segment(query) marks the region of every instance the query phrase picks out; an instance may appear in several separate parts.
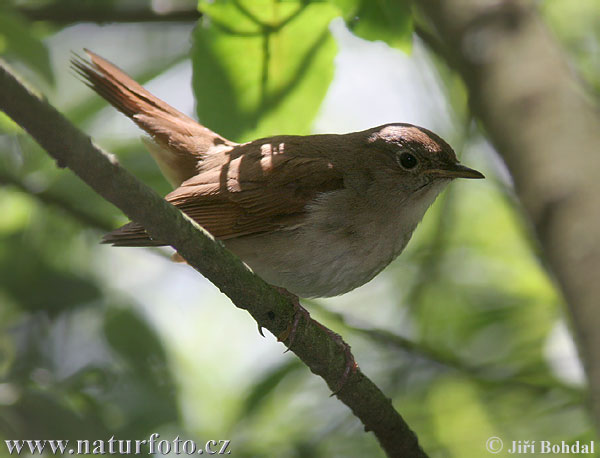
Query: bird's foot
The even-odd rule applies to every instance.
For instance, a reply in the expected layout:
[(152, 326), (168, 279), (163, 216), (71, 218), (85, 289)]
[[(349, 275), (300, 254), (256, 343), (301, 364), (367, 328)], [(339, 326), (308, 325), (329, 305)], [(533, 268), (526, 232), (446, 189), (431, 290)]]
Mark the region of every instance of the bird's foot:
[(277, 337), (278, 341), (283, 342), (287, 341), (287, 348), (285, 352), (289, 351), (296, 335), (298, 326), (301, 318), (304, 317), (307, 323), (312, 321), (326, 332), (343, 351), (345, 356), (345, 368), (336, 388), (330, 396), (338, 394), (345, 384), (352, 373), (356, 372), (358, 367), (352, 354), (350, 345), (345, 342), (340, 335), (318, 322), (312, 319), (309, 312), (300, 304), (298, 297), (285, 289), (277, 287), (278, 291), (287, 297), (291, 299), (294, 307), (294, 317), (288, 328)]
[(310, 313), (300, 304), (298, 296), (291, 293), (284, 288), (276, 287), (277, 290), (283, 295), (289, 298), (292, 302), (294, 309), (294, 317), (287, 329), (277, 336), (277, 340), (281, 342), (287, 341), (287, 347), (286, 352), (289, 350), (294, 341), (299, 323), (301, 318), (304, 317), (307, 322), (311, 320)]
[(320, 323), (315, 320), (315, 324), (320, 327), (333, 339), (336, 344), (342, 348), (345, 356), (345, 366), (344, 371), (335, 389), (330, 396), (333, 396), (339, 393), (344, 386), (351, 374), (356, 372), (358, 366), (351, 351), (350, 345), (346, 343), (340, 335)]

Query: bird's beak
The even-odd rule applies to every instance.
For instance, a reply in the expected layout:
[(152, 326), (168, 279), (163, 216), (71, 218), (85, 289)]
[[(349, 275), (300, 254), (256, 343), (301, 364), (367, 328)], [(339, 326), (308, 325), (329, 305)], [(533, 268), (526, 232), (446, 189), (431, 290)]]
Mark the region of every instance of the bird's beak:
[(449, 178), (451, 179), (458, 178), (481, 179), (486, 177), (478, 171), (465, 166), (459, 163), (449, 165), (443, 165), (442, 167), (434, 169), (430, 169), (425, 172), (430, 175), (442, 178)]

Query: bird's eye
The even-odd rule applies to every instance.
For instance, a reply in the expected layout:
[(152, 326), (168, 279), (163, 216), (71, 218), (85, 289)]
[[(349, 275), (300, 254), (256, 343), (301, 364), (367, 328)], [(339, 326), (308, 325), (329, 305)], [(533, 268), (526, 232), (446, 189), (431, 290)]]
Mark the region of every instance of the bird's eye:
[(404, 152), (397, 156), (397, 160), (400, 165), (405, 169), (412, 169), (417, 165), (418, 161), (416, 157), (412, 154), (407, 152)]

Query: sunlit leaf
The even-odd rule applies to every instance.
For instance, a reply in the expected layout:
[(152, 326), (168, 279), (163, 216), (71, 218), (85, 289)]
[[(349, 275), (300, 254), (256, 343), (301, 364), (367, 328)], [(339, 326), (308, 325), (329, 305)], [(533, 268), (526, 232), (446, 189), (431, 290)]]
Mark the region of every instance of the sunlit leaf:
[(309, 133), (311, 125), (332, 78), (335, 45), (328, 29), (330, 21), (338, 15), (338, 9), (329, 3), (307, 3), (299, 1), (279, 2), (273, 0), (245, 1), (200, 2), (200, 8), (206, 16), (195, 32), (193, 54), (194, 78), (193, 85), (198, 104), (197, 110), (200, 120), (212, 129), (234, 140), (239, 141), (280, 133), (299, 134)]
[(348, 26), (356, 36), (372, 41), (381, 40), (391, 46), (405, 50), (410, 50), (413, 27), (411, 6), (412, 0), (331, 0), (340, 7), (340, 8)]
[(0, 132), (4, 132), (13, 133), (21, 132), (22, 130), (13, 120), (4, 113), (0, 111)]
[[(32, 202), (25, 194), (18, 192), (14, 192), (4, 189), (0, 193), (0, 215), (3, 215), (0, 219), (0, 235), (12, 234), (18, 231), (23, 231), (29, 221), (29, 216), (32, 209)], [(2, 178), (0, 174), (0, 184), (2, 184)]]
[[(427, 402), (423, 407), (430, 411), (437, 438), (449, 451), (446, 456), (458, 456), (467, 458), (484, 456), (482, 452), (488, 439), (498, 433), (494, 426), (494, 418), (486, 411), (476, 387), (472, 386), (468, 380), (442, 379), (435, 384), (430, 393)], [(461, 435), (464, 430), (472, 431), (472, 440), (468, 441), (461, 440)]]

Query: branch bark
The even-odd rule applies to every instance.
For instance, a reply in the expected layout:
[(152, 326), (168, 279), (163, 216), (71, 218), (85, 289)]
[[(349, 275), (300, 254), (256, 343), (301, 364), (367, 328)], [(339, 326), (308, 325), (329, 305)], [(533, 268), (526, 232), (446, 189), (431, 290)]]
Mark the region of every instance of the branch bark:
[(544, 26), (532, 2), (525, 0), (422, 0), (419, 4), (426, 18), (431, 21), (445, 46), (442, 56), (462, 74), (468, 88), (472, 109), (482, 122), (495, 146), (504, 158), (514, 179), (517, 193), (541, 243), (546, 258), (567, 301), (589, 381), (593, 410), (596, 421), (600, 426), (600, 312), (598, 305), (600, 294), (600, 181), (598, 174), (600, 167), (600, 116), (597, 108), (585, 96), (585, 91), (573, 75), (560, 49)]
[(491, 372), (489, 367), (477, 366), (445, 349), (440, 349), (423, 342), (412, 340), (383, 328), (353, 324), (344, 314), (328, 310), (317, 301), (311, 300), (310, 305), (312, 309), (317, 309), (341, 325), (345, 330), (368, 337), (372, 342), (378, 344), (383, 348), (393, 348), (409, 354), (411, 358), (417, 358), (428, 361), (436, 368), (443, 367), (447, 369), (457, 371), (473, 380), (487, 387), (492, 385), (522, 389), (542, 395), (552, 391), (558, 390), (562, 393), (571, 396), (574, 402), (582, 401), (584, 396), (584, 390), (555, 380), (549, 383), (531, 381), (526, 379), (520, 379), (519, 374), (501, 375)]
[(201, 17), (201, 13), (196, 9), (175, 10), (163, 13), (158, 13), (151, 8), (149, 3), (145, 6), (133, 8), (111, 7), (98, 2), (94, 4), (78, 2), (65, 2), (62, 1), (35, 7), (20, 6), (15, 8), (18, 12), (32, 21), (47, 21), (63, 26), (79, 22), (104, 23), (175, 22), (195, 22)]
[[(275, 335), (282, 335), (293, 318), (294, 310), (292, 302), (251, 272), (240, 260), (218, 243), (205, 231), (153, 191), (138, 181), (119, 165), (115, 157), (102, 151), (87, 137), (50, 105), (25, 87), (0, 60), (0, 108), (22, 127), (56, 160), (59, 167), (68, 167), (99, 194), (119, 208), (131, 219), (141, 223), (153, 237), (169, 242), (187, 261), (190, 265), (212, 282), (240, 308), (248, 311), (261, 327), (266, 328)], [(391, 401), (357, 368), (336, 395), (364, 424), (365, 430), (373, 432), (388, 455), (392, 457), (425, 457), (416, 436), (393, 407)], [(337, 387), (346, 366), (345, 352), (323, 328), (312, 320), (302, 320), (290, 349), (317, 375), (321, 376), (332, 390)]]

